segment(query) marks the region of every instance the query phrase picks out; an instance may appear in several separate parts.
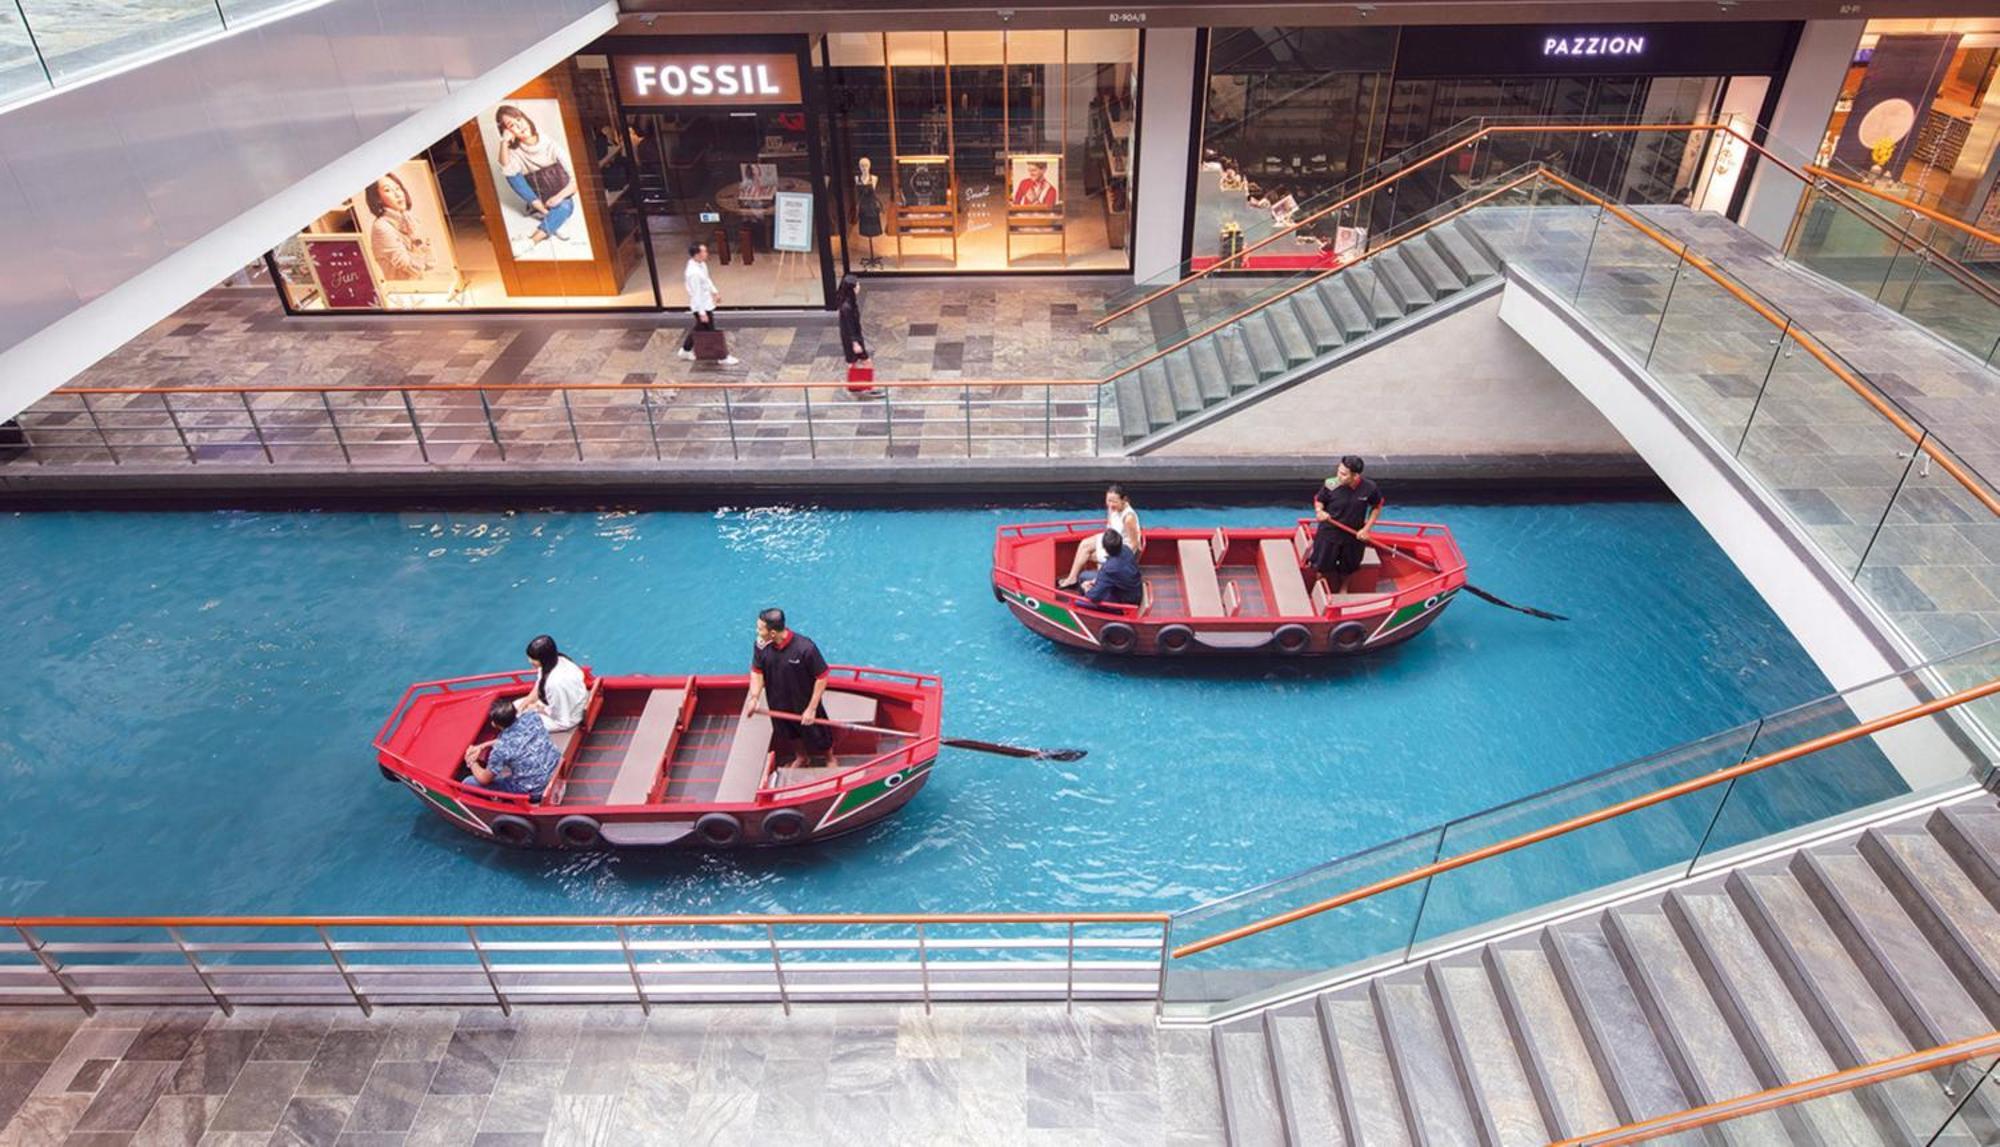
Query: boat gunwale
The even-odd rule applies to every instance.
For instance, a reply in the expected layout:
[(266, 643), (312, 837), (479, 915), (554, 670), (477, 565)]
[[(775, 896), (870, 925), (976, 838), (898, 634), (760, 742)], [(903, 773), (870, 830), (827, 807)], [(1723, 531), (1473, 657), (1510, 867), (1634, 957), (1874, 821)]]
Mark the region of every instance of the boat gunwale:
[[(778, 788), (760, 788), (753, 800), (737, 802), (685, 801), (619, 805), (534, 802), (528, 794), (505, 793), (469, 785), (457, 778), (431, 776), (388, 744), (418, 700), (458, 692), (468, 694), (533, 683), (534, 674), (524, 671), (501, 671), (409, 685), (372, 743), (380, 764), (406, 781), (429, 788), (441, 787), (454, 799), (489, 812), (548, 817), (574, 815), (611, 816), (688, 815), (714, 811), (745, 812), (792, 806), (841, 794), (904, 769), (930, 765), (941, 748), (942, 679), (938, 675), (865, 666), (832, 665), (829, 676), (854, 683), (898, 686), (915, 692), (908, 700), (919, 715), (919, 728), (908, 743), (832, 775)], [(731, 675), (674, 675), (628, 674), (592, 677), (597, 686), (610, 682), (675, 682), (692, 691), (700, 684), (748, 686), (748, 673)]]

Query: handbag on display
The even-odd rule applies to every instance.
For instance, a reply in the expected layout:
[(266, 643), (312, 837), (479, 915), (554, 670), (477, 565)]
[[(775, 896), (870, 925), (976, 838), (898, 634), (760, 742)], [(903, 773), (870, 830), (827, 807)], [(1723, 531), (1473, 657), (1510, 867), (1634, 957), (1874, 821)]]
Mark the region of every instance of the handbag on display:
[(710, 361), (719, 362), (729, 357), (725, 333), (718, 330), (698, 330), (693, 332), (693, 352), (697, 361)]

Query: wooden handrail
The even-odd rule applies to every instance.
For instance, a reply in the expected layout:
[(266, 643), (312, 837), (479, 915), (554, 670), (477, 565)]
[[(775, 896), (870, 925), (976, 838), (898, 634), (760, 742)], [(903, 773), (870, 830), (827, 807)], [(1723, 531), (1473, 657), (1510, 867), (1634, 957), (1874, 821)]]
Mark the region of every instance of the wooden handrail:
[(216, 928), (329, 927), (623, 927), (906, 924), (1165, 923), (1170, 914), (1162, 912), (1060, 913), (993, 913), (894, 914), (753, 914), (520, 916), (516, 915), (324, 916), (29, 916), (0, 918), (0, 928), (116, 928), (129, 927)]
[(1344, 893), (1293, 909), (1173, 949), (1172, 956), (1178, 960), (1491, 858), (1511, 852), (1659, 804), (1961, 705), (2000, 693), (2000, 677), (1988, 682), (1783, 749), (1520, 835), (1427, 864)]
[(865, 384), (880, 389), (961, 389), (965, 388), (1099, 386), (1097, 379), (997, 379), (993, 380), (890, 380), (856, 385), (841, 381), (807, 381), (685, 382), (669, 380), (640, 385), (627, 383), (439, 383), (363, 386), (304, 384), (289, 386), (230, 387), (224, 386), (114, 387), (62, 387), (50, 393), (88, 395), (221, 394), (361, 393), (368, 394), (490, 391), (495, 392), (532, 391), (562, 392), (668, 390), (839, 389)]
[(1620, 1147), (1671, 1134), (1684, 1132), (1922, 1072), (1946, 1067), (1982, 1056), (2000, 1054), (2000, 1030), (1956, 1042), (1929, 1048), (1647, 1120), (1557, 1141), (1550, 1147)]
[(1984, 242), (2000, 246), (2000, 234), (1996, 234), (1923, 206), (1906, 198), (1889, 193), (1863, 182), (1814, 164), (1808, 164), (1805, 170), (1810, 174), (1851, 189), (1857, 190), (1892, 203)]

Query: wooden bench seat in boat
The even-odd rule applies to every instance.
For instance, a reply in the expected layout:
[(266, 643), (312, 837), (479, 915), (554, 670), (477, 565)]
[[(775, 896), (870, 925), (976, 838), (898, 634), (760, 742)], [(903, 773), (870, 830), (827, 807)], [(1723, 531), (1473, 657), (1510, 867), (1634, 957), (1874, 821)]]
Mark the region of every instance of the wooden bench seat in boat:
[(728, 756), (713, 799), (718, 803), (747, 802), (754, 799), (761, 783), (769, 755), (772, 729), (770, 718), (761, 713), (739, 719), (731, 742)]
[(1178, 542), (1179, 559), (1188, 615), (1195, 617), (1226, 617), (1220, 586), (1212, 556), (1210, 542), (1196, 539), (1183, 539)]
[(1327, 615), (1334, 606), (1342, 607), (1371, 602), (1378, 602), (1390, 595), (1379, 592), (1362, 592), (1332, 593), (1327, 590), (1324, 581), (1313, 584), (1312, 599), (1315, 614)]
[(1260, 564), (1272, 591), (1271, 615), (1281, 617), (1309, 616), (1316, 612), (1308, 594), (1296, 551), (1296, 537), (1294, 546), (1287, 546), (1282, 539), (1270, 538), (1261, 542), (1259, 549)]
[(677, 730), (686, 695), (685, 689), (654, 689), (649, 695), (606, 800), (606, 805), (631, 805), (647, 803)]
[(823, 695), (822, 704), (828, 716), (833, 720), (853, 724), (875, 724), (878, 718), (879, 706), (876, 698), (868, 695), (830, 690)]

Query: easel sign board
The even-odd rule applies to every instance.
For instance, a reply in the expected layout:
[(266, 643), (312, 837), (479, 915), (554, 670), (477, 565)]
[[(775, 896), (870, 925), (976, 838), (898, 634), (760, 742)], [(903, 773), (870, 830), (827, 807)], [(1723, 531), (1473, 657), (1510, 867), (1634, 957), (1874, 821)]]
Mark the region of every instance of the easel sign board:
[(301, 235), (300, 240), (307, 256), (308, 267), (328, 309), (377, 309), (383, 305), (378, 277), (367, 249), (366, 240), (360, 233), (326, 235)]
[(778, 251), (807, 252), (812, 251), (812, 194), (808, 192), (788, 192), (780, 191), (775, 194), (773, 248)]

